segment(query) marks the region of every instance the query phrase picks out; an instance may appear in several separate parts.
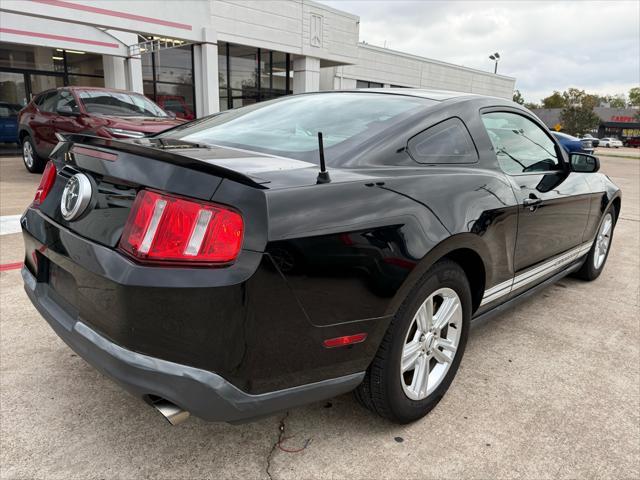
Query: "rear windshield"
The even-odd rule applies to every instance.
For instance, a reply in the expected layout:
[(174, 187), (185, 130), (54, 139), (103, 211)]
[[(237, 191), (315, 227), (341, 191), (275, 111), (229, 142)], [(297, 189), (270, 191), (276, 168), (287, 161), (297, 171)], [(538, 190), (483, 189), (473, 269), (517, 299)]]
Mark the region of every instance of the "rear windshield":
[(432, 100), (408, 96), (385, 94), (346, 92), (337, 92), (294, 96), (228, 111), (210, 118), (183, 125), (159, 136), (204, 144), (234, 147), (293, 158), (318, 163), (318, 132), (322, 132), (328, 163), (342, 153), (376, 136), (393, 124), (422, 110), (426, 106), (437, 103)]
[(78, 91), (78, 95), (85, 108), (88, 113), (102, 115), (127, 116), (164, 117), (169, 115), (153, 102), (141, 95), (129, 93), (93, 90)]

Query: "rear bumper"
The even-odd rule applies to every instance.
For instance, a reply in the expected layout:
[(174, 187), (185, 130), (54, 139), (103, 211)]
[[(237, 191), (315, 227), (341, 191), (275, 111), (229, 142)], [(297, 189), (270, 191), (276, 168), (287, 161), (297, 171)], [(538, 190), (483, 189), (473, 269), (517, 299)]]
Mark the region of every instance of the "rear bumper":
[(101, 372), (110, 377), (136, 396), (143, 398), (153, 395), (169, 400), (180, 407), (205, 420), (237, 423), (265, 416), (297, 406), (329, 398), (352, 390), (360, 384), (364, 376), (362, 372), (262, 394), (252, 395), (242, 391), (220, 376), (212, 372), (134, 352), (113, 343), (81, 321), (71, 316), (50, 297), (50, 287), (46, 283), (38, 282), (32, 273), (23, 267), (22, 274), (27, 294), (34, 305), (55, 331), (76, 353)]

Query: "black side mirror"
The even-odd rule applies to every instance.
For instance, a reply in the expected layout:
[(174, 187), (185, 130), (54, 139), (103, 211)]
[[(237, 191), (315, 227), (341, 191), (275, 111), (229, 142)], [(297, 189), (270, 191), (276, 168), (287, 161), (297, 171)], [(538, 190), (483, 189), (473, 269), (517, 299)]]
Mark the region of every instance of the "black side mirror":
[(74, 111), (72, 107), (68, 105), (62, 105), (57, 107), (56, 112), (58, 114), (62, 116), (75, 116), (79, 115), (79, 112)]
[(595, 156), (587, 154), (574, 152), (570, 154), (570, 161), (571, 171), (576, 172), (589, 173), (593, 173), (598, 171), (600, 167), (599, 159)]

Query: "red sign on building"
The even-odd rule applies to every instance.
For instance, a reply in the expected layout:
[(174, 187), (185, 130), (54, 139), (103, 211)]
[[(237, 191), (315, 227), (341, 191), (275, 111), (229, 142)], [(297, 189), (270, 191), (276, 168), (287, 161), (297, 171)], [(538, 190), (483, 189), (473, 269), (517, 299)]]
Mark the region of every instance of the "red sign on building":
[(634, 117), (628, 116), (623, 116), (617, 115), (619, 116), (612, 116), (610, 121), (615, 122), (627, 123), (631, 123), (634, 122)]

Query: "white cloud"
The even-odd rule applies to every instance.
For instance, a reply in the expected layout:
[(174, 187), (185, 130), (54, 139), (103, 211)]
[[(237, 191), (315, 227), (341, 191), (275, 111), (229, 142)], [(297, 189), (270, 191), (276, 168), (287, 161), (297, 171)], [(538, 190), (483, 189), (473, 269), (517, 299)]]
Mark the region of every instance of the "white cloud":
[(629, 88), (640, 85), (640, 4), (637, 0), (601, 1), (559, 1), (555, 2), (503, 1), (492, 2), (472, 1), (355, 1), (321, 0), (325, 3), (360, 16), (360, 39), (379, 46), (386, 44), (390, 48), (444, 61), (491, 71), (494, 63), (487, 56), (496, 51), (502, 56), (497, 72), (517, 78), (516, 86), (528, 101), (538, 101), (554, 91), (576, 86), (593, 93), (628, 93)]

